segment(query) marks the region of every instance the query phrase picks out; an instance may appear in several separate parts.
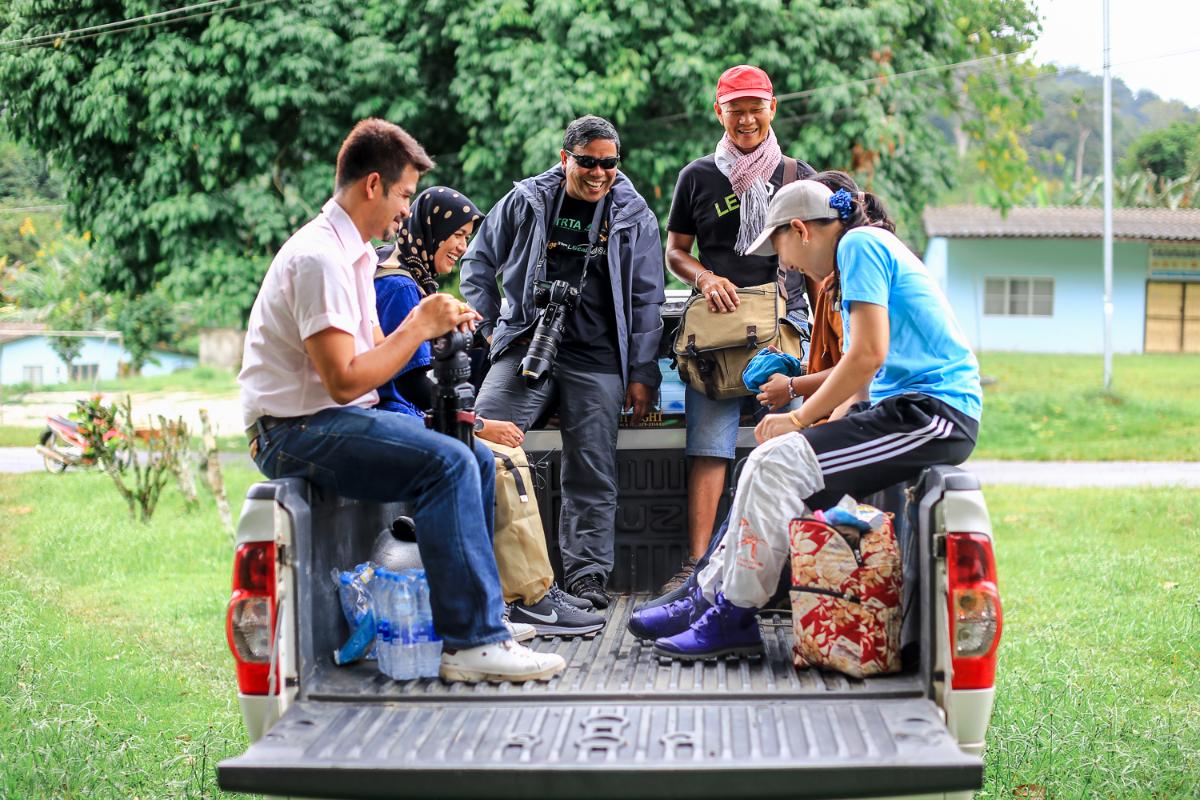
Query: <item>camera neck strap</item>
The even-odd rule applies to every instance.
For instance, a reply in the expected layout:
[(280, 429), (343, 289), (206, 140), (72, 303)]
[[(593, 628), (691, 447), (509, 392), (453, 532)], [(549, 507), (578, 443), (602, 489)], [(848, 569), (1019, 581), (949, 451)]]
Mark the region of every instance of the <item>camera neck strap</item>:
[[(582, 298), (592, 261), (599, 256), (598, 244), (602, 226), (607, 226), (608, 214), (612, 204), (612, 191), (611, 188), (602, 201), (597, 201), (589, 234), (589, 248), (585, 257), (578, 290), (580, 298)], [(551, 226), (561, 213), (561, 208), (566, 195), (565, 182), (558, 191), (551, 219)]]

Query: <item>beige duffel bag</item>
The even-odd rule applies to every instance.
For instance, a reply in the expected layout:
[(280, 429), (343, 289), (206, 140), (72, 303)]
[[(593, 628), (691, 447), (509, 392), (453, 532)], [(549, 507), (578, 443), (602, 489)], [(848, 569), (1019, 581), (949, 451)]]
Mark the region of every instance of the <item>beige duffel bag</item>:
[(534, 479), (527, 455), (522, 449), (478, 439), (494, 453), (496, 463), (494, 551), (505, 603), (519, 601), (533, 605), (544, 596), (554, 579), (535, 491)]
[(760, 350), (770, 345), (798, 358), (802, 357), (802, 343), (799, 333), (786, 319), (786, 302), (779, 291), (777, 282), (736, 289), (741, 302), (735, 311), (726, 313), (712, 312), (704, 295), (694, 294), (687, 300), (673, 345), (674, 360), (682, 381), (712, 399), (720, 400), (750, 395), (742, 380), (742, 373), (750, 359)]

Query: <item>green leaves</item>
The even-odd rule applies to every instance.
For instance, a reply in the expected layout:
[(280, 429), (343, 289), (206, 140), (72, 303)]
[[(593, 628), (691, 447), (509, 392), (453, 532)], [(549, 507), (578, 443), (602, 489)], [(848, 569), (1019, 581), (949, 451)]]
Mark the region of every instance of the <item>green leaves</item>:
[[(103, 287), (135, 296), (157, 286), (193, 303), (197, 318), (245, 318), (265, 263), (293, 230), (313, 215), (330, 192), (338, 145), (356, 119), (379, 114), (408, 128), (439, 162), (429, 181), (455, 184), (486, 208), (520, 179), (555, 164), (565, 124), (586, 112), (609, 116), (622, 132), (624, 168), (665, 222), (676, 177), (683, 164), (712, 150), (722, 131), (711, 112), (716, 78), (729, 65), (750, 62), (769, 70), (779, 95), (802, 93), (781, 102), (774, 126), (785, 150), (819, 168), (848, 168), (913, 223), (925, 201), (955, 178), (947, 147), (929, 112), (940, 109), (966, 114), (969, 133), (984, 147), (983, 170), (995, 178), (998, 203), (1020, 186), (1025, 161), (1008, 134), (1024, 126), (1036, 107), (1027, 81), (1006, 79), (1017, 67), (956, 78), (947, 70), (897, 78), (902, 73), (1025, 48), (1036, 27), (1026, 0), (815, 0), (742, 2), (662, 0), (429, 0), (317, 0), (255, 6), (43, 48), (0, 50), (0, 83), (6, 124), (63, 170), (74, 224), (97, 233)], [(70, 11), (50, 0), (12, 0), (0, 15), (1, 40), (138, 16), (167, 6), (135, 0), (79, 0)]]

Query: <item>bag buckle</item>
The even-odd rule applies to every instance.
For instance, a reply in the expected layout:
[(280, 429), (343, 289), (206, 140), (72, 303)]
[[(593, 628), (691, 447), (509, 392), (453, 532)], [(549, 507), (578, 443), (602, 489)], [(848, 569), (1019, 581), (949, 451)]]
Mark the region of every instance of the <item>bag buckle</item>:
[(749, 348), (755, 348), (758, 346), (757, 333), (757, 325), (751, 324), (746, 326), (746, 332), (747, 344)]

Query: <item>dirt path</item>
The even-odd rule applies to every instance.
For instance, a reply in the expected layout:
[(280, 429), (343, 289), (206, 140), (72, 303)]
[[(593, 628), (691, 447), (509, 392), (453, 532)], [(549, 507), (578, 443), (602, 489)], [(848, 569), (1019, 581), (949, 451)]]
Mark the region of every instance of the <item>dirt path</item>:
[[(195, 392), (164, 391), (156, 392), (131, 393), (132, 407), (136, 426), (147, 425), (161, 414), (170, 421), (180, 416), (197, 435), (200, 431), (199, 410), (207, 409), (217, 436), (240, 435), (243, 431), (239, 399), (236, 392), (219, 395)], [(76, 400), (83, 396), (78, 392), (46, 392), (26, 394), (20, 404), (0, 403), (0, 425), (41, 428), (46, 417), (53, 414), (65, 415), (74, 410)], [(123, 398), (123, 394), (104, 395), (106, 402), (116, 402)]]

